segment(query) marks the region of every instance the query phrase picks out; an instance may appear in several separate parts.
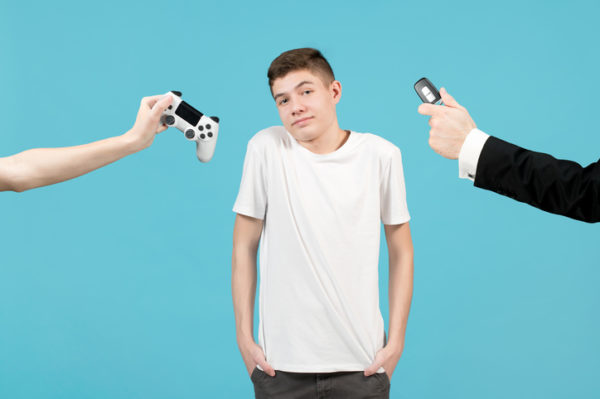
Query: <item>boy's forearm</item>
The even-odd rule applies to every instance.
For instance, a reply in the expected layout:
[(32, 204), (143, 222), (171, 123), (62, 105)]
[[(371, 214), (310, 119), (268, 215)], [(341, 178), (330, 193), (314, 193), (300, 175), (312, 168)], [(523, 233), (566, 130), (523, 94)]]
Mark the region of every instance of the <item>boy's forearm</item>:
[(253, 330), (254, 308), (257, 278), (256, 265), (256, 252), (254, 252), (254, 256), (248, 251), (239, 250), (234, 247), (234, 252), (232, 258), (232, 291), (236, 328), (236, 332), (238, 343), (245, 341), (253, 340)]
[(414, 263), (412, 250), (410, 253), (403, 253), (400, 259), (394, 259), (390, 258), (389, 293), (389, 339), (388, 345), (396, 348), (401, 351), (403, 347), (408, 318), (412, 299)]

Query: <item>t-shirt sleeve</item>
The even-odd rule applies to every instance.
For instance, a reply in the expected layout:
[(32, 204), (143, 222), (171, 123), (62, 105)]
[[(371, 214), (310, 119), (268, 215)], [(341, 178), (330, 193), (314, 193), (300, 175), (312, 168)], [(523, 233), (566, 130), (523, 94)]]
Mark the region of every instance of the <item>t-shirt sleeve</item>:
[(267, 198), (266, 179), (264, 167), (264, 160), (255, 145), (250, 141), (247, 147), (242, 176), (239, 192), (232, 211), (237, 213), (259, 219), (264, 219), (267, 205)]
[(397, 147), (393, 150), (391, 158), (383, 171), (380, 192), (380, 201), (381, 217), (382, 223), (388, 225), (400, 224), (410, 221), (410, 216), (408, 210), (406, 199), (406, 191), (402, 163), (401, 151)]

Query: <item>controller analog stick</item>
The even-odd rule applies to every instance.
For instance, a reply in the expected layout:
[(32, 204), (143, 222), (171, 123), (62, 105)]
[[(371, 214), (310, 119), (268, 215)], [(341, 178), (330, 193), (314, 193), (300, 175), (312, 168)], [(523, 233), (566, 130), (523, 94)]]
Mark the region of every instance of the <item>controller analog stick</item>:
[(173, 125), (175, 122), (175, 117), (171, 115), (167, 115), (166, 117), (165, 115), (164, 122), (168, 125)]
[(185, 134), (186, 138), (191, 139), (193, 139), (195, 135), (195, 133), (193, 129), (189, 129), (187, 130), (186, 130)]

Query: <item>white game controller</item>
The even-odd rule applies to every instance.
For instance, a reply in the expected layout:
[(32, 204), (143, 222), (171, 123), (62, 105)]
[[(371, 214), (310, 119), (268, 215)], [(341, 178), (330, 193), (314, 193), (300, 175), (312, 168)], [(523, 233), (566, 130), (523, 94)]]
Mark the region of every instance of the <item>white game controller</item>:
[(160, 122), (165, 124), (170, 127), (174, 127), (182, 131), (187, 139), (196, 142), (196, 146), (197, 158), (202, 162), (209, 162), (213, 156), (215, 149), (218, 135), (219, 123), (219, 118), (214, 116), (209, 117), (200, 112), (181, 99), (182, 93), (177, 91), (171, 91), (165, 94), (173, 97), (173, 103), (165, 110), (161, 116)]

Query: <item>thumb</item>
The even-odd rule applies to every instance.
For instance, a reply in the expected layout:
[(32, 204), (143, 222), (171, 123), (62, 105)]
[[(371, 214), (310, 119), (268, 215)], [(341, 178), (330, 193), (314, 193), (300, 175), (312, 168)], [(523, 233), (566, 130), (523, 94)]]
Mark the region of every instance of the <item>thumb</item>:
[(275, 375), (275, 370), (269, 365), (264, 357), (261, 359), (259, 359), (258, 364), (263, 370), (265, 373), (272, 377), (276, 376)]
[(376, 357), (372, 364), (366, 369), (365, 368), (364, 374), (365, 376), (369, 376), (375, 374), (379, 369), (381, 367), (383, 362), (380, 358)]
[(258, 354), (257, 352), (254, 357), (257, 364), (261, 367), (264, 372), (272, 377), (276, 376), (275, 375), (275, 371), (267, 361), (263, 351), (262, 352), (262, 348), (259, 348)]
[(171, 95), (165, 95), (163, 98), (156, 102), (152, 108), (151, 112), (153, 116), (158, 118), (167, 107), (172, 103), (173, 99)]
[(441, 87), (440, 94), (445, 105), (446, 105), (452, 108), (462, 108), (462, 106), (447, 92), (445, 88)]

